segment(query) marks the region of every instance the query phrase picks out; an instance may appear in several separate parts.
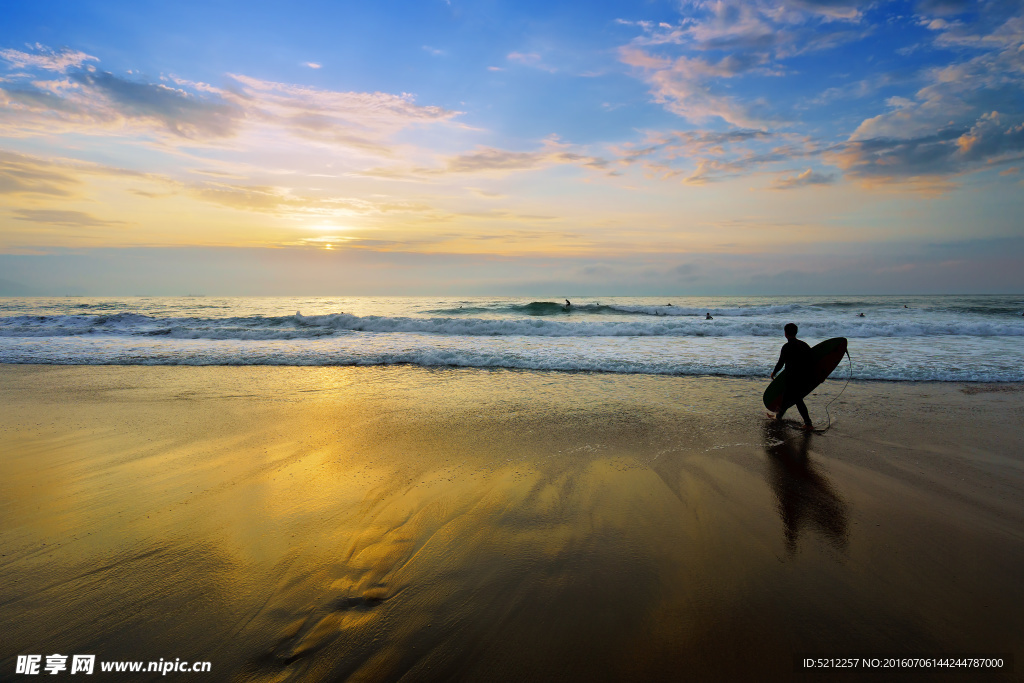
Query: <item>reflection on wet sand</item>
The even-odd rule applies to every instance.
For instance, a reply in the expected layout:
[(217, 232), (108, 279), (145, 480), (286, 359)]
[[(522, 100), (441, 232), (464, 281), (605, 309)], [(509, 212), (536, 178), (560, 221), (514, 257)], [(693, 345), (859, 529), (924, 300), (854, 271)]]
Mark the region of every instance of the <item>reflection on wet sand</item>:
[(766, 477), (776, 498), (778, 512), (783, 523), (787, 554), (792, 557), (796, 552), (801, 529), (807, 527), (817, 530), (835, 549), (845, 549), (848, 539), (848, 520), (847, 505), (827, 477), (820, 472), (810, 456), (811, 433), (803, 431), (796, 435), (786, 425), (775, 420), (767, 420), (764, 429), (764, 444), (769, 468)]
[[(946, 426), (941, 438), (955, 445), (963, 423), (942, 412), (916, 414), (925, 427), (885, 435), (899, 450), (862, 428), (856, 440), (836, 429), (825, 437), (792, 433), (750, 416), (753, 381), (385, 368), (0, 368), (0, 634), (0, 680), (14, 670), (14, 656), (25, 653), (96, 653), (99, 661), (173, 657), (213, 662), (216, 679), (240, 682), (440, 680), (793, 680), (793, 652), (1013, 650), (1021, 640), (1021, 479), (1017, 462), (992, 456), (949, 458), (944, 481), (935, 454), (913, 443)], [(1009, 423), (1018, 407), (984, 394), (981, 400), (994, 425)], [(875, 411), (892, 388), (853, 387)], [(931, 474), (941, 496), (914, 478), (919, 470)], [(1020, 452), (1018, 440), (995, 452)], [(870, 425), (889, 424), (872, 413)]]
[[(683, 533), (662, 534), (674, 498), (659, 486), (654, 473), (613, 459), (572, 458), (494, 468), (483, 476), (456, 478), (436, 471), (421, 473), (415, 486), (395, 486), (392, 480), (368, 492), (363, 504), (347, 512), (333, 536), (337, 552), (317, 575), (297, 583), (298, 596), (286, 590), (277, 597), (267, 616), (282, 615), (273, 630), (268, 619), (253, 639), (274, 642), (269, 651), (250, 660), (242, 670), (247, 680), (396, 680), (406, 675), (413, 680), (513, 678), (525, 672), (595, 679), (624, 664), (624, 657), (583, 657), (583, 653), (622, 651), (621, 634), (640, 633), (658, 601), (657, 578), (648, 550), (668, 541), (678, 548), (691, 544)], [(637, 524), (635, 513), (645, 508), (663, 524)]]

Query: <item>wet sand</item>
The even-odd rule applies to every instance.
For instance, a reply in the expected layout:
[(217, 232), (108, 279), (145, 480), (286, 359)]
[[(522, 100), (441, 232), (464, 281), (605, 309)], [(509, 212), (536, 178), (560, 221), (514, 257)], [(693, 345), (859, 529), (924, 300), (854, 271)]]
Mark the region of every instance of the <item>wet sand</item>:
[[(17, 654), (95, 654), (98, 660), (210, 660), (212, 675), (169, 674), (165, 679), (257, 681), (613, 680), (891, 680), (880, 673), (797, 671), (794, 655), (1006, 653), (1015, 657), (1015, 671), (986, 677), (975, 671), (926, 672), (900, 680), (1021, 680), (1024, 635), (1024, 386), (853, 382), (831, 409), (836, 424), (822, 435), (769, 424), (760, 405), (761, 380), (410, 368), (102, 367), (0, 366), (0, 680), (12, 679)], [(825, 426), (824, 403), (843, 386), (831, 381), (807, 402), (816, 421)], [(156, 681), (162, 676), (118, 674), (109, 678)]]

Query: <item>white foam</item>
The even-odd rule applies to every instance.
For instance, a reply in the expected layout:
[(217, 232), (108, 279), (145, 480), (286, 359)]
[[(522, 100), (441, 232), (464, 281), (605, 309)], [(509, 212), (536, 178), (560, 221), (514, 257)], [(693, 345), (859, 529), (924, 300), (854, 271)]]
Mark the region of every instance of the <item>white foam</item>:
[[(418, 299), (173, 299), (105, 300), (86, 303), (76, 300), (0, 300), (0, 363), (369, 365), (407, 363), (429, 366), (494, 367), (570, 371), (767, 376), (777, 357), (783, 323), (793, 321), (800, 325), (800, 337), (811, 343), (835, 336), (848, 337), (859, 379), (966, 381), (1024, 381), (1024, 323), (1013, 297), (933, 297), (911, 302), (913, 309), (883, 298), (834, 301), (823, 298), (776, 302), (754, 299), (677, 300), (671, 298), (614, 300), (603, 303), (575, 301), (571, 311), (563, 311), (559, 304), (506, 299), (465, 301), (467, 312), (459, 301)], [(702, 319), (709, 310), (716, 319)], [(306, 316), (295, 309), (316, 311)]]
[[(96, 337), (32, 338), (0, 338), (0, 363), (191, 365), (407, 365), (682, 375), (714, 375), (766, 378), (777, 357), (779, 344), (765, 339), (710, 339), (626, 338), (554, 339), (544, 342), (531, 338), (499, 337), (438, 337), (419, 334), (394, 334), (286, 340), (216, 340)], [(854, 378), (869, 380), (902, 380), (1024, 382), (1024, 349), (1007, 347), (1001, 338), (941, 342), (907, 339), (897, 341), (875, 340), (851, 345)], [(849, 369), (845, 362), (835, 375), (845, 378)]]
[(797, 304), (790, 304), (771, 306), (715, 307), (705, 307), (699, 308), (670, 305), (666, 304), (662, 306), (616, 305), (608, 305), (609, 309), (625, 313), (632, 313), (656, 316), (669, 316), (702, 317), (709, 313), (714, 317), (745, 317), (771, 315), (794, 312), (801, 307)]
[[(527, 317), (500, 319), (443, 317), (421, 318), (398, 316), (358, 316), (347, 314), (237, 317), (227, 318), (161, 318), (129, 313), (115, 315), (15, 316), (0, 318), (0, 337), (52, 337), (90, 335), (135, 336), (164, 336), (181, 339), (312, 339), (356, 332), (391, 333), (420, 333), (451, 336), (613, 337), (780, 337), (779, 320), (716, 319), (712, 321), (685, 317), (623, 320), (556, 320), (540, 317)], [(801, 320), (801, 337), (842, 337), (853, 338), (965, 336), (974, 337), (1024, 337), (1024, 322), (975, 320), (852, 320), (848, 318)]]

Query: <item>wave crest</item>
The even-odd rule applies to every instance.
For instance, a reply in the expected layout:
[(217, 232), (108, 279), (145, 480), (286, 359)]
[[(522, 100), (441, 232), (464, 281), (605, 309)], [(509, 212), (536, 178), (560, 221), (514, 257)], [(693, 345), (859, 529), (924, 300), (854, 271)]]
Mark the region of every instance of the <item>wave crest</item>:
[[(62, 337), (92, 335), (117, 336), (159, 336), (181, 339), (235, 339), (239, 340), (310, 339), (357, 333), (404, 333), (457, 336), (603, 337), (781, 337), (781, 326), (778, 320), (716, 319), (712, 321), (686, 316), (657, 316), (657, 320), (574, 319), (568, 316), (556, 319), (535, 316), (505, 319), (450, 317), (423, 318), (378, 316), (359, 316), (343, 313), (309, 316), (297, 312), (294, 316), (262, 316), (219, 318), (161, 318), (131, 313), (105, 315), (15, 316), (0, 318), (0, 337)], [(800, 321), (801, 336), (811, 338), (845, 337), (850, 338), (968, 336), (973, 337), (1024, 336), (1024, 325), (1020, 322), (973, 321), (959, 322), (892, 320), (848, 319)]]

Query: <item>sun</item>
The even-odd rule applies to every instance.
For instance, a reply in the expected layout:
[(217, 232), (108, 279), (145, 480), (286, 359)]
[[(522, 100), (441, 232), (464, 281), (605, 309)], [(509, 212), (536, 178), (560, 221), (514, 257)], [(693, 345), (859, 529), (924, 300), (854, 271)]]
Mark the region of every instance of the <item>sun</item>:
[(351, 240), (353, 238), (335, 234), (303, 238), (297, 243), (325, 250), (335, 250), (336, 245), (340, 245)]

